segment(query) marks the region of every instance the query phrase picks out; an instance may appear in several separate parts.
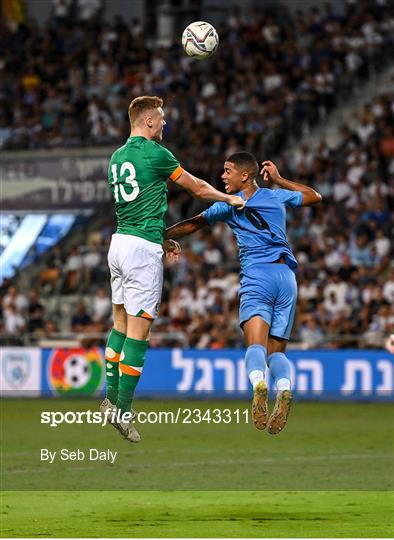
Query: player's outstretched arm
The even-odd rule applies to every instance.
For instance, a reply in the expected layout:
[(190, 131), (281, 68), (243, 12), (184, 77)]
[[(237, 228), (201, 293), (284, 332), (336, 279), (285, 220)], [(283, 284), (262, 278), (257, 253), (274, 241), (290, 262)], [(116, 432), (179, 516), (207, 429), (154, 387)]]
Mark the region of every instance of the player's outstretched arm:
[(176, 181), (176, 183), (191, 194), (195, 198), (206, 201), (224, 202), (239, 209), (244, 208), (245, 202), (241, 197), (233, 195), (228, 195), (217, 190), (207, 182), (192, 175), (184, 170), (181, 175)]
[(208, 223), (202, 213), (191, 218), (175, 224), (165, 230), (165, 239), (170, 239), (175, 240), (191, 234), (204, 227), (208, 225)]
[(307, 206), (318, 203), (322, 200), (321, 194), (312, 188), (303, 184), (293, 181), (281, 177), (275, 164), (270, 161), (263, 161), (260, 173), (264, 181), (268, 181), (269, 177), (275, 183), (286, 189), (293, 191), (298, 191), (302, 193), (302, 206)]

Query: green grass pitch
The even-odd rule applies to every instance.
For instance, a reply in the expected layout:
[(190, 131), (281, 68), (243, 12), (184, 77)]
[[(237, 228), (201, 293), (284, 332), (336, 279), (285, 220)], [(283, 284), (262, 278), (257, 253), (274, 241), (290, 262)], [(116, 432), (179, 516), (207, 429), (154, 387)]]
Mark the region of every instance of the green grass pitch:
[[(286, 430), (276, 437), (255, 430), (250, 423), (211, 424), (146, 424), (139, 427), (144, 441), (136, 445), (124, 442), (113, 428), (94, 425), (63, 425), (53, 429), (40, 423), (41, 411), (75, 411), (96, 410), (97, 402), (85, 400), (9, 400), (2, 401), (1, 419), (2, 423), (1, 464), (2, 491), (0, 520), (2, 537), (344, 537), (392, 537), (394, 533), (394, 460), (393, 405), (386, 403), (295, 403)], [(188, 408), (245, 410), (249, 403), (238, 401), (155, 401), (139, 401), (139, 410), (172, 411)], [(63, 461), (56, 459), (52, 465), (39, 459), (41, 447), (53, 451), (81, 449), (87, 456), (89, 448), (118, 452), (115, 462)]]

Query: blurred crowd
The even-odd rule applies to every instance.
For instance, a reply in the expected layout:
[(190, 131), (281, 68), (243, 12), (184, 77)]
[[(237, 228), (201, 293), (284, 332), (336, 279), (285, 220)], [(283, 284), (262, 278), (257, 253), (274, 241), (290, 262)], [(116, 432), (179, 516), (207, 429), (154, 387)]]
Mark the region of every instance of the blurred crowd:
[[(323, 347), (382, 347), (385, 337), (394, 331), (394, 296), (393, 225), (391, 213), (394, 191), (394, 93), (386, 93), (377, 96), (360, 110), (352, 127), (344, 126), (337, 146), (331, 149), (323, 140), (314, 150), (302, 145), (281, 157), (277, 162), (282, 175), (316, 187), (323, 196), (323, 203), (315, 207), (288, 211), (288, 236), (299, 264), (297, 275), (299, 294), (296, 322), (291, 340), (304, 348)], [(55, 337), (58, 333), (85, 334), (93, 341), (103, 342), (111, 324), (111, 308), (106, 254), (114, 227), (113, 217), (108, 216), (88, 234), (83, 236), (86, 245), (73, 244), (67, 248), (54, 247), (38, 275), (30, 275), (30, 292), (26, 297), (10, 282), (5, 281), (0, 289), (3, 331), (20, 337), (27, 331), (35, 339)], [(243, 339), (238, 323), (238, 299), (239, 273), (238, 250), (230, 229), (225, 224), (216, 224), (182, 240), (182, 258), (176, 265), (165, 264), (163, 299), (158, 320), (154, 324), (151, 342), (152, 347), (187, 346), (201, 348), (243, 347)], [(201, 211), (201, 207), (185, 193), (174, 190), (170, 195), (168, 225)], [(242, 143), (234, 144), (234, 150), (242, 150)]]
[(394, 6), (392, 2), (360, 0), (347, 2), (344, 13), (337, 12), (338, 4), (323, 3), (292, 15), (282, 6), (271, 4), (267, 10), (236, 8), (219, 29), (221, 44), (216, 55), (203, 63), (190, 59), (181, 49), (179, 36), (174, 37), (174, 44), (168, 48), (157, 47), (141, 21), (123, 19), (118, 15), (111, 23), (103, 20), (103, 0), (53, 0), (52, 14), (44, 28), (31, 19), (20, 25), (0, 25), (0, 149), (70, 148), (85, 145), (116, 145), (125, 140), (129, 131), (127, 108), (133, 96), (158, 94), (164, 98), (167, 116), (166, 143), (176, 147), (183, 164), (203, 176), (218, 170), (223, 155), (231, 154), (234, 147), (241, 146), (261, 155), (272, 155), (281, 149), (289, 136), (297, 137), (327, 115), (337, 102), (357, 90), (360, 82), (379, 69), (391, 58), (394, 42)]

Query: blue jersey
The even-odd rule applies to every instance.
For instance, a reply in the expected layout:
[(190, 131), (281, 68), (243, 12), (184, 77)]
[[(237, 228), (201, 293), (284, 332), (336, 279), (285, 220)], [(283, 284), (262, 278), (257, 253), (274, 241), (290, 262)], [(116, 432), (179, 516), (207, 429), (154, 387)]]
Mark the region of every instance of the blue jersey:
[[(292, 269), (297, 268), (297, 262), (290, 248), (286, 235), (286, 207), (297, 207), (302, 205), (302, 193), (298, 191), (292, 191), (284, 189), (273, 190), (260, 187), (247, 201), (244, 209), (239, 211), (223, 202), (217, 202), (202, 213), (209, 225), (222, 221), (227, 223), (235, 234), (240, 254), (240, 261), (242, 270), (251, 265), (262, 263), (272, 263), (283, 256), (287, 265)], [(238, 195), (245, 199), (241, 191)]]

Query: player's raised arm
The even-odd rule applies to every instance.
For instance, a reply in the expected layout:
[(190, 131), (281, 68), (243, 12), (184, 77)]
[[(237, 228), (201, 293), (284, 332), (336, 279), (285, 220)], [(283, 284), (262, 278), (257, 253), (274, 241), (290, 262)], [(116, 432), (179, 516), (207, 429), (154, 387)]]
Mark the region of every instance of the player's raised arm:
[(194, 176), (185, 170), (184, 169), (182, 173), (176, 181), (177, 184), (187, 191), (193, 196), (198, 199), (206, 201), (224, 202), (239, 209), (245, 208), (245, 201), (239, 196), (225, 194), (217, 190), (207, 182)]
[(203, 214), (199, 214), (189, 219), (177, 223), (170, 227), (166, 229), (165, 234), (165, 239), (170, 239), (175, 240), (191, 234), (204, 227), (208, 225), (208, 223)]
[(303, 184), (293, 181), (281, 177), (275, 164), (270, 161), (263, 161), (260, 173), (264, 181), (268, 181), (270, 177), (272, 181), (285, 189), (292, 191), (298, 191), (302, 193), (302, 206), (307, 206), (318, 203), (322, 200), (321, 194), (312, 188)]

